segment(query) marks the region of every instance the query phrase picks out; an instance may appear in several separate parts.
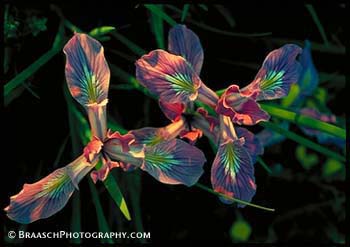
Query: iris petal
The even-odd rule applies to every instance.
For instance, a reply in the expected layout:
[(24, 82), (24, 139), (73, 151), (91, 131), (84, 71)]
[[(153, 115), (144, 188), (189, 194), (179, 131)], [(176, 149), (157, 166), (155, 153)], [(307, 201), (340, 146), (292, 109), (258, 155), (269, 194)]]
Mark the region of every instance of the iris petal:
[(63, 50), (66, 55), (66, 64), (65, 71), (67, 83), (70, 91), (72, 95), (78, 102), (84, 106), (94, 103), (100, 103), (107, 99), (110, 76), (110, 71), (104, 56), (104, 51), (102, 45), (96, 40), (85, 34), (76, 33), (68, 42), (65, 46)]
[(44, 178), (33, 184), (24, 184), (23, 189), (18, 194), (11, 197), (10, 205), (5, 208), (8, 217), (22, 224), (27, 224), (40, 219), (48, 218), (62, 209), (66, 204), (73, 193), (77, 185), (80, 181), (95, 165), (87, 162), (83, 155), (65, 167), (56, 170)]
[(183, 103), (185, 104), (196, 99), (198, 95), (198, 89), (201, 85), (202, 82), (191, 66), (183, 57), (171, 54), (163, 50), (155, 50), (141, 57), (136, 63), (136, 75), (139, 82), (150, 90), (154, 94), (158, 95), (161, 100), (170, 103)]
[(258, 72), (254, 80), (246, 87), (242, 89), (242, 94), (249, 95), (257, 91), (256, 100), (268, 100), (275, 99), (283, 97), (287, 95), (290, 89), (291, 83), (297, 83), (300, 75), (301, 67), (300, 63), (296, 59), (297, 55), (298, 55), (303, 51), (299, 46), (292, 44), (287, 44), (282, 47), (271, 52), (268, 55), (265, 59), (262, 66)]
[[(250, 156), (247, 150), (243, 147), (243, 143), (239, 140), (228, 140), (220, 145), (211, 170), (211, 182), (214, 190), (225, 195), (249, 202), (250, 202), (256, 191), (256, 188), (254, 174), (254, 167)], [(220, 196), (220, 200), (224, 203), (229, 204), (233, 202), (233, 201)], [(244, 207), (245, 205), (238, 204), (239, 207)]]
[(145, 159), (141, 169), (147, 172), (160, 182), (168, 184), (183, 184), (189, 186), (191, 186), (197, 182), (203, 172), (203, 165), (206, 161), (204, 154), (197, 148), (183, 141), (176, 139), (163, 142), (157, 145), (148, 147), (145, 148)]
[(184, 25), (176, 25), (169, 31), (168, 38), (168, 50), (172, 53), (184, 57), (192, 66), (197, 74), (199, 75), (203, 64), (204, 57), (204, 53), (198, 36)]

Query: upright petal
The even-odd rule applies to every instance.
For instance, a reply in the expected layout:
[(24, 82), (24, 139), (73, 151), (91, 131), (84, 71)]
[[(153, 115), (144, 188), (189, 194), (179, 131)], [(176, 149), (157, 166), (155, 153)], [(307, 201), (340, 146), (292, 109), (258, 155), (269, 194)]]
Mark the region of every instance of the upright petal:
[(249, 95), (257, 91), (256, 100), (268, 100), (275, 99), (283, 97), (287, 95), (290, 89), (291, 83), (297, 83), (300, 75), (301, 67), (300, 63), (296, 59), (297, 55), (299, 55), (303, 50), (298, 46), (293, 44), (287, 44), (282, 47), (271, 52), (268, 55), (265, 59), (261, 68), (257, 74), (254, 80), (246, 87), (242, 89), (242, 94)]
[(75, 189), (75, 183), (77, 184), (95, 165), (88, 163), (82, 155), (70, 164), (65, 167), (56, 170), (44, 178), (33, 184), (24, 184), (23, 189), (18, 194), (11, 197), (10, 205), (5, 208), (8, 217), (17, 222), (24, 224), (28, 224), (37, 220), (47, 218), (58, 212), (65, 206)]
[(204, 154), (197, 148), (187, 143), (177, 139), (163, 142), (157, 145), (148, 147), (145, 148), (145, 157), (144, 162), (141, 167), (141, 169), (147, 172), (160, 182), (168, 184), (183, 184), (189, 186), (191, 186), (195, 184), (203, 173), (203, 165), (206, 161)]
[(262, 144), (258, 138), (253, 133), (246, 129), (245, 128), (237, 127), (236, 130), (238, 138), (244, 137), (244, 142), (243, 146), (249, 153), (251, 157), (253, 165), (255, 163), (258, 156), (263, 154), (264, 152), (264, 148)]
[(204, 57), (204, 53), (198, 36), (184, 25), (180, 25), (178, 24), (172, 28), (169, 32), (168, 39), (168, 48), (169, 52), (184, 57), (192, 66), (197, 74), (199, 75), (202, 67)]
[(104, 100), (107, 99), (110, 76), (110, 72), (107, 63), (105, 59), (102, 45), (96, 40), (85, 34), (75, 33), (65, 46), (63, 50), (66, 55), (66, 62), (65, 73), (69, 89), (72, 95), (78, 102), (84, 106), (93, 103), (100, 103)]
[[(219, 148), (211, 169), (211, 182), (214, 190), (227, 196), (250, 202), (256, 191), (256, 188), (254, 174), (254, 167), (250, 156), (247, 150), (244, 148), (241, 140), (237, 139), (238, 140), (229, 140), (221, 144)], [(221, 202), (229, 204), (234, 202), (224, 197), (220, 197)], [(240, 204), (237, 206), (243, 207), (245, 206)]]
[(163, 50), (155, 50), (141, 57), (136, 63), (136, 76), (139, 82), (146, 87), (153, 93), (159, 96), (160, 100), (171, 103), (183, 103), (185, 104), (190, 101), (194, 101), (198, 95), (198, 89), (201, 85), (201, 80), (188, 63), (183, 57), (171, 54)]

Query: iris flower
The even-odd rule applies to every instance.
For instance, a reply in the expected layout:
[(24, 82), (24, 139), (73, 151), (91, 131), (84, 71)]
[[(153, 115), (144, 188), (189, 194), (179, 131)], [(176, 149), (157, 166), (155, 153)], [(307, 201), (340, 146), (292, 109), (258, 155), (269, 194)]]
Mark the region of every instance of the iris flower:
[(24, 184), (23, 188), (18, 194), (11, 197), (10, 205), (5, 208), (8, 217), (20, 223), (30, 223), (37, 220), (49, 217), (64, 207), (82, 179), (86, 175), (95, 167), (98, 162), (102, 162), (101, 169), (91, 172), (91, 176), (94, 181), (103, 180), (107, 177), (110, 170), (115, 167), (137, 167), (147, 172), (161, 182), (169, 184), (183, 184), (190, 186), (197, 182), (203, 171), (202, 167), (205, 161), (203, 153), (195, 147), (178, 139), (164, 140), (154, 145), (145, 145), (133, 135), (132, 131), (124, 135), (117, 132), (113, 133), (107, 129), (106, 111), (110, 72), (108, 65), (105, 58), (102, 45), (96, 40), (85, 34), (76, 34), (68, 41), (63, 50), (66, 56), (66, 63), (65, 72), (67, 82), (71, 95), (86, 109), (91, 128), (92, 138), (84, 149), (82, 154), (72, 162), (66, 166), (58, 169), (36, 183), (30, 184)]
[[(254, 176), (254, 164), (257, 156), (263, 153), (263, 148), (259, 141), (254, 134), (243, 128), (237, 128), (236, 132), (230, 117), (223, 115), (216, 117), (211, 116), (201, 107), (193, 114), (193, 103), (197, 100), (215, 109), (220, 100), (217, 94), (206, 86), (199, 77), (203, 61), (203, 50), (197, 35), (183, 25), (177, 25), (169, 31), (169, 44), (168, 49), (171, 53), (161, 50), (152, 51), (148, 54), (141, 57), (136, 63), (136, 74), (139, 82), (159, 97), (160, 106), (165, 114), (170, 119), (174, 121), (173, 126), (179, 121), (186, 122), (186, 110), (192, 110), (190, 126), (203, 131), (214, 143), (218, 143), (219, 148), (212, 167), (211, 179), (214, 190), (242, 200), (250, 201), (254, 194), (256, 189)], [(154, 134), (149, 135), (150, 129), (146, 135), (146, 131), (133, 134), (139, 134), (149, 140), (151, 135), (154, 141)], [(159, 136), (169, 136), (169, 132), (164, 129), (161, 131), (157, 130)], [(228, 200), (222, 197), (221, 200), (226, 203), (232, 203), (232, 200)]]
[(254, 80), (248, 85), (241, 90), (238, 85), (233, 84), (227, 88), (221, 97), (216, 107), (216, 112), (230, 117), (234, 123), (241, 125), (254, 125), (261, 121), (268, 121), (269, 117), (268, 113), (261, 109), (257, 101), (266, 100), (271, 100), (285, 97), (288, 93), (292, 84), (297, 82), (298, 80), (301, 69), (301, 65), (295, 58), (301, 53), (302, 49), (296, 45), (292, 44), (287, 44), (280, 48), (270, 52), (264, 61)]
[(193, 102), (198, 98), (202, 99), (207, 103), (214, 107), (218, 99), (217, 94), (205, 86), (201, 81), (199, 77), (203, 63), (204, 53), (198, 36), (184, 25), (177, 25), (169, 31), (168, 40), (168, 52), (161, 50), (155, 50), (139, 59), (136, 63), (136, 76), (139, 82), (149, 89), (153, 93), (159, 97), (159, 105), (165, 115), (172, 123), (166, 127), (158, 130), (154, 128), (144, 128), (139, 135), (148, 136), (148, 141), (174, 138), (179, 135), (182, 138), (186, 138), (192, 143), (198, 138), (202, 136), (204, 130), (210, 136), (210, 129), (217, 120), (209, 116), (204, 108), (200, 108), (195, 111)]

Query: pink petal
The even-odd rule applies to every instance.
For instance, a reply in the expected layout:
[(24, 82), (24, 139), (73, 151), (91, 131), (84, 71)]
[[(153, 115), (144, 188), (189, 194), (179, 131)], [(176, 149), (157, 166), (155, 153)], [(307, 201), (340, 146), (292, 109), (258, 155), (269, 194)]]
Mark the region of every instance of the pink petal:
[(80, 181), (96, 164), (91, 164), (86, 161), (83, 155), (65, 167), (56, 170), (47, 176), (35, 183), (31, 184), (24, 184), (23, 189), (18, 194), (11, 197), (10, 205), (4, 209), (10, 219), (23, 224), (27, 224), (40, 219), (48, 218), (62, 209), (66, 204), (73, 193), (77, 185)]
[(197, 148), (187, 143), (177, 139), (163, 142), (154, 146), (146, 147), (144, 163), (142, 164), (141, 169), (147, 172), (160, 182), (168, 184), (184, 184), (188, 186), (191, 186), (197, 182), (203, 172), (203, 165), (206, 161), (204, 154)]
[(171, 54), (163, 50), (155, 50), (137, 60), (136, 63), (136, 76), (139, 82), (147, 88), (154, 94), (158, 95), (161, 100), (170, 103), (183, 103), (185, 104), (196, 99), (198, 95), (198, 89), (201, 85), (201, 80), (188, 63), (183, 57)]
[(301, 55), (302, 50), (299, 46), (292, 44), (287, 44), (282, 47), (271, 52), (268, 55), (265, 59), (261, 68), (252, 82), (242, 90), (242, 93), (246, 95), (254, 92), (258, 92), (257, 100), (269, 100), (274, 99), (281, 98), (285, 96), (289, 93), (290, 87), (292, 83), (297, 83), (300, 75), (301, 69), (301, 64), (295, 59), (300, 53)]
[(107, 99), (110, 76), (108, 65), (105, 59), (102, 45), (96, 40), (85, 34), (75, 33), (65, 46), (63, 50), (66, 55), (66, 65), (65, 72), (68, 86), (72, 95), (78, 102), (84, 106), (93, 103), (100, 103), (106, 99)]
[[(229, 140), (220, 145), (211, 170), (211, 182), (214, 190), (225, 195), (249, 202), (250, 202), (256, 191), (256, 188), (254, 174), (254, 167), (250, 155), (239, 140)], [(223, 203), (231, 204), (233, 201), (221, 196), (220, 199)], [(239, 205), (240, 207), (244, 207), (244, 205)]]
[(184, 25), (177, 25), (170, 29), (168, 37), (168, 50), (172, 53), (184, 57), (192, 66), (197, 74), (199, 75), (202, 67), (204, 57), (204, 53), (198, 36)]

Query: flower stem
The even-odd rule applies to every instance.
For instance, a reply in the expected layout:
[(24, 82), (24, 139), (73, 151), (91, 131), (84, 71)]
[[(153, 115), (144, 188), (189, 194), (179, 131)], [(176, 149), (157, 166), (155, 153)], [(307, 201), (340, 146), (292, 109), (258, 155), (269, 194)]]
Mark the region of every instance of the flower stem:
[(218, 196), (225, 197), (225, 198), (233, 201), (234, 202), (242, 204), (253, 207), (258, 208), (262, 210), (273, 212), (276, 210), (272, 208), (269, 208), (258, 205), (251, 203), (235, 198), (231, 197), (221, 193), (215, 191), (199, 183), (196, 183), (195, 186), (210, 193)]

